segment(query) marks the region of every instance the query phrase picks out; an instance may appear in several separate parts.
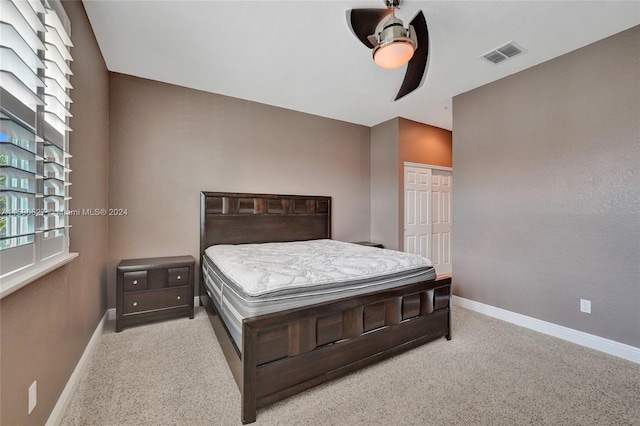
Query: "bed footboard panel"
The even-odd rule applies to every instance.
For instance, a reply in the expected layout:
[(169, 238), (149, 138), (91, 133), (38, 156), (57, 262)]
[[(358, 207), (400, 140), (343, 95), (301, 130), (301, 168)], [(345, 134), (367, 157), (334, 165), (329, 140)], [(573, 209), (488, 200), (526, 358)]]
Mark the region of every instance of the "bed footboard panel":
[(243, 399), (243, 423), (255, 421), (256, 409), (403, 351), (443, 336), (450, 336), (450, 277), (442, 280), (412, 284), (399, 288), (275, 314), (246, 319), (243, 326), (243, 364), (244, 368)]

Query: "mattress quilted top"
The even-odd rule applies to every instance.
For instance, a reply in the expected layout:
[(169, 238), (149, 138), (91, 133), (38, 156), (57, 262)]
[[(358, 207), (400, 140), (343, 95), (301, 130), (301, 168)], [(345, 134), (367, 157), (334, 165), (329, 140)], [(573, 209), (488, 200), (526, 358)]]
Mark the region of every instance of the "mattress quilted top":
[(230, 245), (217, 245), (207, 248), (205, 252), (221, 271), (248, 295), (257, 296), (286, 289), (305, 288), (321, 285), (345, 283), (399, 274), (404, 272), (431, 269), (433, 265), (430, 260), (421, 256), (397, 251), (364, 246), (327, 239), (295, 242)]

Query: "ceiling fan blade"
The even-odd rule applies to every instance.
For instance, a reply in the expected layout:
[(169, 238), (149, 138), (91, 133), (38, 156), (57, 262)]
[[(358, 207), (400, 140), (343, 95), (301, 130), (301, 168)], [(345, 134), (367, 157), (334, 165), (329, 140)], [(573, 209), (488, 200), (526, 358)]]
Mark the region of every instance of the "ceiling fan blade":
[(391, 9), (377, 9), (368, 8), (364, 9), (354, 9), (347, 11), (347, 20), (352, 31), (357, 38), (366, 46), (371, 49), (375, 46), (368, 40), (367, 36), (374, 34), (377, 26), (385, 16), (391, 13)]
[(418, 88), (423, 84), (427, 66), (429, 50), (429, 37), (427, 24), (423, 13), (420, 10), (410, 23), (414, 28), (418, 42), (418, 46), (408, 64), (404, 79), (400, 89), (395, 99), (396, 100), (400, 99)]

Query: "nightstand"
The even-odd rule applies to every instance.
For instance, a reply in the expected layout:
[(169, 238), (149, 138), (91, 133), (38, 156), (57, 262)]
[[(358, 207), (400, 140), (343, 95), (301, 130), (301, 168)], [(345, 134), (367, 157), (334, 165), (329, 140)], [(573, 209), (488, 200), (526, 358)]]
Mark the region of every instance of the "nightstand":
[(116, 306), (116, 332), (120, 332), (124, 327), (145, 322), (188, 315), (190, 319), (194, 319), (194, 275), (195, 261), (192, 256), (178, 256), (176, 257), (166, 257), (122, 260), (117, 267)]
[(364, 241), (360, 241), (362, 242), (355, 242), (352, 244), (356, 244), (360, 245), (373, 247), (380, 248), (384, 248), (383, 244), (379, 243)]

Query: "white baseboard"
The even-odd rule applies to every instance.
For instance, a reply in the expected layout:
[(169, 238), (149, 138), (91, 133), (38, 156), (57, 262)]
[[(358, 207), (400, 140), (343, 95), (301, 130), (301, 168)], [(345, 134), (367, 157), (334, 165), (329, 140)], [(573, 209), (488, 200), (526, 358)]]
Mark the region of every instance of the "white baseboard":
[(640, 348), (597, 336), (527, 316), (453, 295), (453, 303), (458, 306), (489, 316), (549, 335), (587, 347), (640, 364)]
[[(110, 314), (107, 310), (95, 330), (80, 359), (69, 379), (50, 415), (44, 426), (55, 426), (59, 424), (68, 406), (80, 380), (82, 373), (86, 367), (91, 356), (96, 347), (101, 336), (105, 325)], [(115, 316), (115, 308), (114, 310), (114, 318)]]

